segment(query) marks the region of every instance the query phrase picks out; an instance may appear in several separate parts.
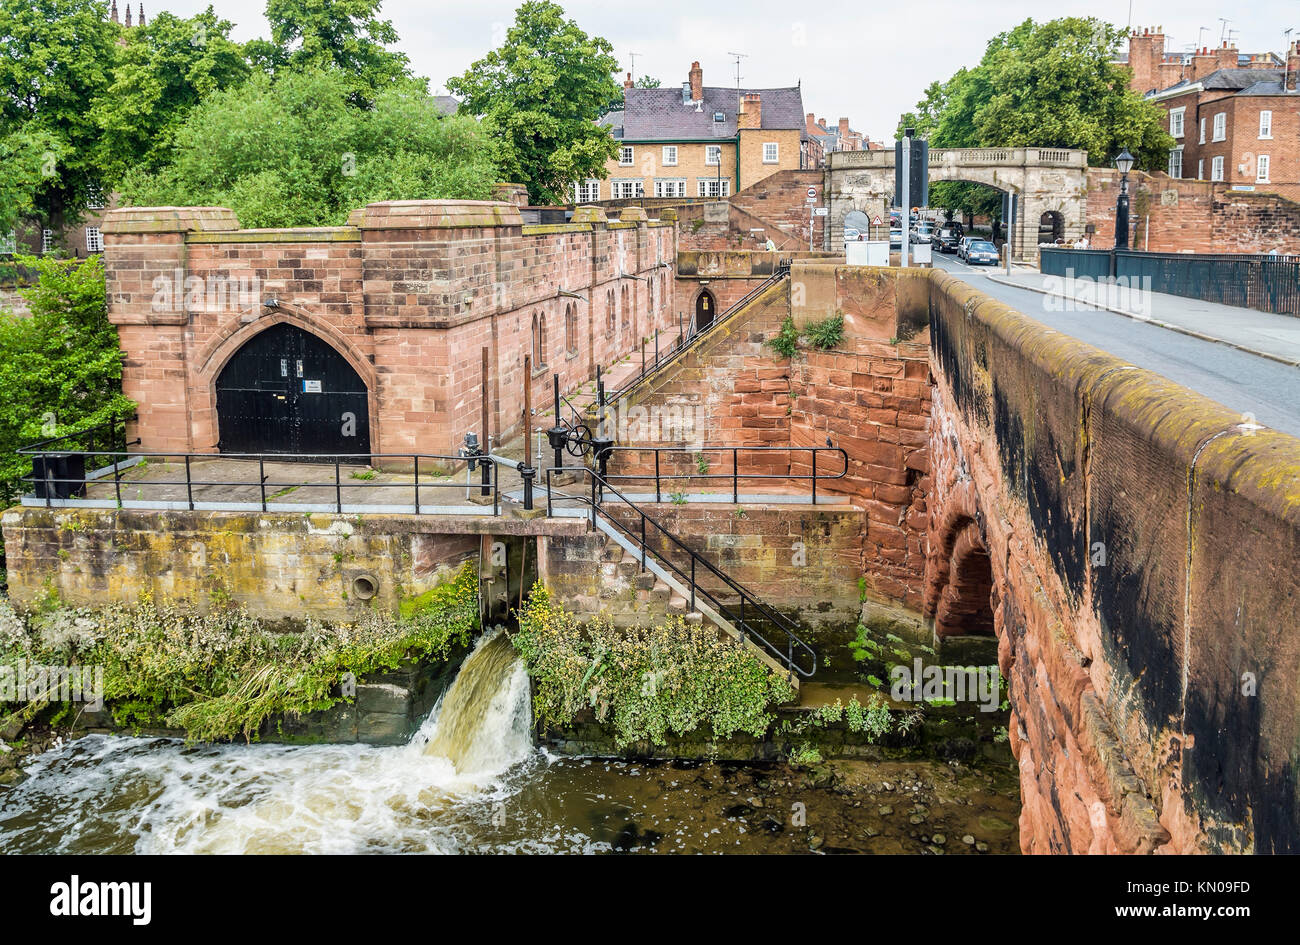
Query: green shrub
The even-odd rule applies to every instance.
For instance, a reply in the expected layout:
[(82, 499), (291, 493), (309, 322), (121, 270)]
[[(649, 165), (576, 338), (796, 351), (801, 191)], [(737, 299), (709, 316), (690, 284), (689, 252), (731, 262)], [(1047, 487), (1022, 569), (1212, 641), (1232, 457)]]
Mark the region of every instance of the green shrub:
[(764, 342), (784, 358), (793, 358), (797, 351), (799, 336), (792, 317), (787, 315), (776, 335)]
[(841, 312), (824, 319), (810, 323), (806, 328), (806, 333), (810, 342), (813, 346), (823, 350), (829, 350), (838, 346), (843, 339), (844, 327), (844, 317)]
[[(356, 677), (396, 668), (408, 659), (444, 660), (455, 646), (465, 646), (479, 623), (477, 572), (469, 561), (448, 581), (423, 595), (399, 617), (369, 611), (353, 624), (325, 624), (309, 619), (299, 633), (271, 630), (243, 609), (218, 609), (203, 615), (155, 604), (148, 596), (133, 606), (116, 605), (100, 610), (57, 608), (24, 621), (0, 601), (0, 665), (15, 665), (21, 658), (33, 664), (102, 667), (105, 705), (118, 724), (139, 727), (169, 726), (183, 729), (190, 740), (253, 739), (267, 718), (281, 714), (300, 714), (326, 709), (344, 699), (334, 692), (345, 673)], [(28, 704), (17, 709), (29, 717), (44, 704)]]
[(583, 710), (592, 709), (598, 721), (611, 725), (616, 744), (622, 747), (644, 739), (662, 746), (669, 734), (685, 735), (707, 727), (717, 739), (742, 731), (761, 738), (772, 722), (771, 705), (793, 699), (795, 690), (739, 643), (719, 637), (715, 629), (689, 625), (677, 617), (651, 628), (618, 629), (602, 618), (586, 624), (554, 604), (545, 588), (538, 584), (519, 613), (519, 629), (512, 639), (534, 681), (534, 716), (539, 727), (570, 725)]

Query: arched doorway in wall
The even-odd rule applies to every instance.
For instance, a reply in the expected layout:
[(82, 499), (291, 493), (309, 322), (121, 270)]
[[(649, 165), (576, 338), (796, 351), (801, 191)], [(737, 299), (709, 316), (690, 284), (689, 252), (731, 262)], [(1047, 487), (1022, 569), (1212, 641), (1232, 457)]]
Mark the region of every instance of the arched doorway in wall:
[(1058, 211), (1049, 211), (1042, 212), (1039, 223), (1037, 243), (1041, 245), (1045, 243), (1055, 243), (1064, 237), (1064, 224), (1063, 215)]
[(297, 326), (282, 321), (251, 337), (227, 362), (215, 381), (220, 453), (288, 453), (330, 455), (370, 453), (368, 393), (364, 382), (344, 357), (323, 339)]
[(714, 298), (708, 289), (703, 289), (696, 300), (694, 326), (694, 332), (698, 333), (710, 327), (713, 322), (716, 312), (716, 306)]

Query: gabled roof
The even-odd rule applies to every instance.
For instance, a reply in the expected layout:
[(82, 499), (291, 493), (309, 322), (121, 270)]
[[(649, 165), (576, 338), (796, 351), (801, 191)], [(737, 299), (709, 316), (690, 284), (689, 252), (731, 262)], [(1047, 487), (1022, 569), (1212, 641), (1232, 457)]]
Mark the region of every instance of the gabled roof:
[(435, 106), (441, 114), (446, 115), (453, 114), (457, 112), (461, 103), (458, 99), (450, 95), (434, 95)]
[[(765, 89), (737, 89), (733, 87), (704, 87), (702, 103), (683, 102), (690, 95), (679, 88), (626, 89), (621, 124), (624, 138), (632, 141), (727, 139), (735, 137), (741, 96), (754, 92), (760, 96), (761, 128), (765, 130), (797, 130), (806, 137), (805, 118), (800, 87)], [(715, 113), (722, 113), (722, 121), (715, 121)]]

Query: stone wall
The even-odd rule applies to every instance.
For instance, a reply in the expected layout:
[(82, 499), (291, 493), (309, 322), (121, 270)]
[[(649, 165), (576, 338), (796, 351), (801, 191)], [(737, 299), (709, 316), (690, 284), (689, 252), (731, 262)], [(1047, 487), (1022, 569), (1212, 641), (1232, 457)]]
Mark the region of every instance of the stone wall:
[(548, 389), (555, 373), (569, 392), (638, 344), (655, 327), (670, 327), (675, 319), (669, 266), (675, 257), (674, 224), (648, 220), (638, 208), (611, 224), (597, 208), (583, 208), (570, 224), (525, 226), (513, 203), (407, 201), (372, 204), (353, 213), (346, 227), (241, 231), (232, 211), (212, 208), (131, 208), (112, 211), (105, 226), (109, 311), (125, 352), (124, 393), (141, 404), (135, 431), (144, 450), (215, 451), (221, 435), (214, 388), (221, 369), (244, 343), (274, 323), (287, 321), (323, 338), (357, 371), (367, 389), (373, 453), (453, 453), (465, 432), (481, 427), (482, 349), (489, 349), (490, 433), (507, 436), (521, 428), (524, 355), (542, 349), (534, 364), (534, 386)]
[[(51, 594), (78, 606), (101, 606), (108, 602), (132, 603), (145, 595), (201, 610), (235, 603), (271, 620), (300, 620), (308, 614), (321, 620), (347, 620), (374, 606), (395, 611), (403, 600), (432, 588), (463, 561), (479, 555), (481, 542), (496, 535), (581, 534), (587, 526), (581, 520), (521, 520), (489, 517), (376, 515), (354, 516), (162, 511), (13, 508), (2, 516), (10, 599), (20, 606), (30, 606)], [(365, 579), (373, 586), (373, 596), (361, 585)]]
[[(1165, 174), (1130, 173), (1132, 248), (1155, 252), (1196, 253), (1267, 253), (1300, 254), (1300, 193), (1280, 193), (1284, 188), (1263, 185), (1255, 192), (1229, 190), (1223, 183), (1170, 178)], [(1096, 228), (1090, 239), (1093, 247), (1108, 248), (1114, 245), (1114, 219), (1120, 174), (1109, 168), (1088, 169), (1087, 222)]]
[(984, 606), (991, 609), (1002, 672), (1011, 679), (1011, 739), (1022, 773), (1021, 845), (1029, 852), (1293, 852), (1300, 848), (1300, 810), (1295, 789), (1300, 701), (1300, 631), (1292, 604), (1300, 595), (1300, 440), (1240, 424), (1239, 414), (1042, 326), (947, 275), (931, 271), (932, 364), (935, 380), (930, 431), (931, 479), (925, 612), (931, 617), (964, 600), (981, 567), (992, 571)]

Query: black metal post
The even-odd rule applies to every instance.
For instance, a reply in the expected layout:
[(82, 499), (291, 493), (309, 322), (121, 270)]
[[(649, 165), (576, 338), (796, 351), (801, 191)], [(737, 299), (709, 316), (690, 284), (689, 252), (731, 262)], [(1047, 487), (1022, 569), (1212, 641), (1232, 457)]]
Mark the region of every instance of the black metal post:
[(191, 472), (191, 458), (189, 454), (185, 454), (185, 464), (188, 506), (189, 510), (193, 511), (194, 507)]
[(661, 499), (660, 470), (660, 452), (658, 448), (654, 448), (655, 466), (655, 486), (656, 504), (660, 503)]
[(816, 504), (817, 462), (818, 448), (812, 448), (812, 463), (811, 461), (812, 476), (811, 480), (812, 484), (812, 504)]
[[(336, 504), (336, 514), (342, 514), (341, 501), (341, 468), (337, 456), (334, 463), (335, 468)], [(418, 493), (416, 511), (418, 515)]]
[(1127, 250), (1129, 246), (1129, 222), (1130, 200), (1128, 189), (1128, 174), (1124, 172), (1121, 176), (1121, 183), (1120, 192), (1117, 199), (1115, 227), (1115, 250)]
[(266, 512), (266, 498), (265, 478), (264, 469), (264, 458), (259, 455), (259, 482), (262, 512)]

